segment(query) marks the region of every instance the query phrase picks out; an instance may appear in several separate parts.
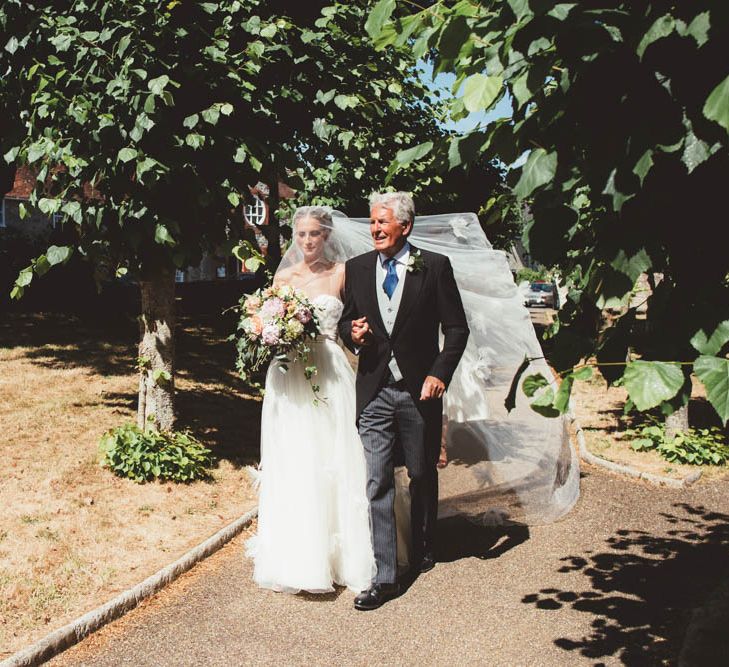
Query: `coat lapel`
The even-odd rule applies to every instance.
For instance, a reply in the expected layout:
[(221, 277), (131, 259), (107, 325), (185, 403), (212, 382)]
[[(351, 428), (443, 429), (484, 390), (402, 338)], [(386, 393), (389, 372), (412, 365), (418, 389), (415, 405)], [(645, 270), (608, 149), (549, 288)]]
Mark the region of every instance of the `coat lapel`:
[(385, 337), (387, 337), (386, 330), (381, 315), (376, 291), (377, 287), (376, 282), (376, 263), (380, 260), (377, 251), (372, 253), (371, 259), (362, 264), (362, 279), (365, 287), (364, 290), (366, 301), (365, 305), (367, 310), (373, 314), (371, 324), (378, 329), (378, 332)]
[[(391, 335), (391, 339), (396, 338), (403, 324), (406, 320), (411, 310), (418, 300), (423, 285), (425, 281), (425, 275), (428, 267), (424, 264), (420, 270), (407, 273), (404, 284), (402, 297), (393, 329)], [(419, 250), (411, 245), (411, 255)]]

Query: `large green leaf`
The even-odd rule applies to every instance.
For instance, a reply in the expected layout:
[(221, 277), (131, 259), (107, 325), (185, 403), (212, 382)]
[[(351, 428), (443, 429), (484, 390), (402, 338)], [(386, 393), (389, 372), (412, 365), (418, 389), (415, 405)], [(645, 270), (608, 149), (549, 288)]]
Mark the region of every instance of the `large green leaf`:
[(729, 132), (729, 76), (727, 76), (712, 92), (708, 97), (703, 108), (703, 114), (710, 120), (715, 121)]
[(396, 4), (395, 0), (379, 0), (370, 13), (365, 24), (365, 29), (372, 39), (378, 37), (382, 29), (393, 13)]
[(654, 42), (671, 34), (675, 27), (675, 20), (669, 13), (658, 18), (651, 26), (642, 39), (637, 48), (637, 54), (642, 57), (647, 47)]
[(501, 76), (487, 76), (479, 72), (468, 77), (464, 82), (463, 101), (466, 109), (470, 112), (478, 112), (489, 108), (497, 97), (503, 86), (503, 80)]
[(648, 270), (652, 264), (651, 259), (643, 247), (630, 256), (625, 250), (621, 249), (611, 263), (613, 268), (629, 277), (634, 284), (640, 274)]
[(651, 409), (674, 397), (684, 383), (684, 373), (678, 364), (668, 362), (639, 360), (628, 363), (623, 376), (623, 384), (627, 390), (632, 401), (640, 411)]
[(413, 162), (421, 159), (431, 151), (434, 145), (432, 141), (428, 141), (407, 149), (398, 152), (396, 158), (397, 163), (401, 167), (405, 167)]
[(729, 359), (712, 356), (701, 355), (694, 364), (694, 371), (706, 388), (707, 398), (715, 409), (724, 424), (729, 420)]
[(514, 192), (518, 199), (523, 199), (528, 196), (537, 188), (549, 182), (553, 179), (556, 172), (557, 164), (557, 154), (553, 152), (549, 154), (543, 147), (532, 150), (526, 163), (522, 169), (521, 176), (514, 189)]
[(51, 245), (46, 252), (46, 258), (50, 266), (53, 266), (68, 261), (73, 251), (72, 247), (64, 246), (59, 246)]
[(699, 330), (691, 339), (691, 344), (700, 354), (712, 356), (718, 355), (722, 348), (729, 340), (729, 320), (725, 320), (718, 325), (710, 338), (703, 330)]

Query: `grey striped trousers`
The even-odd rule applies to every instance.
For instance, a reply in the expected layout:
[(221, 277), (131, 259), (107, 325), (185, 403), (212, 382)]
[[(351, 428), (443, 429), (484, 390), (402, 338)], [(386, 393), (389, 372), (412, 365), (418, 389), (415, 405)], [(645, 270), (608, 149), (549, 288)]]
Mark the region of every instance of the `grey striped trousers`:
[(436, 465), (439, 451), (441, 423), (439, 411), (433, 410), (433, 418), (425, 419), (418, 410), (413, 399), (401, 383), (390, 383), (381, 389), (377, 395), (362, 411), (359, 421), (359, 432), (364, 448), (368, 471), (367, 494), (369, 501), (372, 539), (377, 571), (374, 583), (395, 583), (397, 574), (397, 542), (394, 510), (395, 488), (394, 474), (396, 445), (400, 443), (410, 479), (412, 550), (410, 556), (411, 565), (417, 565), (426, 550), (431, 550), (437, 516), (438, 481)]

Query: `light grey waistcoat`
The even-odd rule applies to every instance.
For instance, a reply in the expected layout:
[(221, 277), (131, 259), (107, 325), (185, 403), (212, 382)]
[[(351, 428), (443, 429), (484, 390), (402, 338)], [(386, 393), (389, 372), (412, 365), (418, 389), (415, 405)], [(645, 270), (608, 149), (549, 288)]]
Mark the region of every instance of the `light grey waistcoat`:
[[(377, 299), (381, 317), (388, 335), (392, 334), (393, 329), (400, 305), (405, 281), (408, 273), (406, 266), (402, 276), (398, 281), (397, 285), (390, 300), (382, 287), (383, 280), (380, 273), (376, 268), (375, 275)], [(393, 376), (396, 381), (401, 381), (403, 377), (393, 353), (388, 365)], [(375, 261), (380, 262), (379, 256), (377, 256)]]

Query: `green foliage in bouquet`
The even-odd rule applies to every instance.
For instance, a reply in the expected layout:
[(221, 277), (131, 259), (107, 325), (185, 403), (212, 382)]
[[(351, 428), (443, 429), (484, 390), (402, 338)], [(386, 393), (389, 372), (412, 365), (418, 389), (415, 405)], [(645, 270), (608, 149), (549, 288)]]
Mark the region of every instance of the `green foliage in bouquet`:
[(647, 424), (635, 429), (626, 430), (626, 437), (632, 439), (631, 445), (634, 450), (639, 451), (655, 450), (669, 462), (696, 465), (725, 465), (729, 460), (729, 448), (720, 430), (716, 427), (697, 429), (692, 429), (670, 436), (666, 433), (665, 425), (651, 419)]
[(101, 463), (119, 476), (141, 483), (158, 479), (164, 481), (189, 482), (210, 477), (209, 469), (212, 464), (212, 453), (188, 432), (169, 432), (153, 430), (144, 431), (133, 424), (126, 424), (105, 433), (100, 442)]

